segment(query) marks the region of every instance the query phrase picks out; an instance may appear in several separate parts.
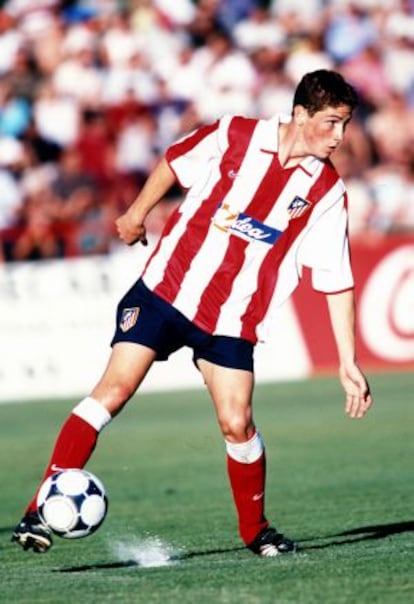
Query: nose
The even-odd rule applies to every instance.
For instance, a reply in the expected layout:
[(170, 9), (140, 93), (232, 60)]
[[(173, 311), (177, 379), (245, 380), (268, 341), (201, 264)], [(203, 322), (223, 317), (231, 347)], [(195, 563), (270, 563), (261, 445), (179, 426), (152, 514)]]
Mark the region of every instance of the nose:
[(341, 142), (344, 136), (345, 128), (343, 124), (339, 123), (337, 123), (335, 127), (334, 134), (335, 143), (336, 142)]

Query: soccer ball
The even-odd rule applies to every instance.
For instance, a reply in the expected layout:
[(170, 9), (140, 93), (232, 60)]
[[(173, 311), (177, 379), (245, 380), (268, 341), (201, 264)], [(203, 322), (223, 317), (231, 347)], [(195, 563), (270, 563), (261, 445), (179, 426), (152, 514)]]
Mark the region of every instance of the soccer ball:
[(47, 478), (40, 488), (37, 497), (38, 512), (41, 519), (56, 535), (64, 538), (73, 539), (85, 537), (95, 532), (102, 523), (106, 515), (108, 504), (105, 488), (100, 480), (91, 473), (82, 469), (62, 469)]

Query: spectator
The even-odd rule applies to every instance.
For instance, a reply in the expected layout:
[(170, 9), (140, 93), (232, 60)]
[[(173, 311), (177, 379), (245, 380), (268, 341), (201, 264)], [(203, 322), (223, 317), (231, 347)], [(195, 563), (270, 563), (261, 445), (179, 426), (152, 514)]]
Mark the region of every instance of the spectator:
[(13, 96), (10, 82), (4, 78), (0, 82), (0, 135), (13, 138), (18, 138), (23, 134), (29, 123), (31, 110), (30, 106), (25, 98)]
[(373, 142), (378, 161), (387, 165), (390, 162), (397, 163), (406, 161), (407, 155), (413, 147), (414, 143), (414, 109), (407, 106), (405, 98), (401, 93), (394, 91), (387, 98), (381, 106), (373, 113), (369, 116), (366, 122), (366, 129)]
[(55, 178), (51, 181), (51, 188), (55, 202), (55, 213), (58, 219), (65, 221), (75, 220), (79, 219), (89, 203), (88, 199), (82, 192), (86, 190), (92, 193), (97, 189), (93, 178), (85, 173), (82, 166), (79, 151), (74, 147), (68, 147), (62, 152)]
[(235, 25), (233, 34), (236, 44), (242, 49), (248, 53), (252, 53), (262, 48), (282, 47), (285, 42), (285, 33), (282, 26), (270, 15), (268, 10), (261, 6), (254, 8), (250, 14)]
[(384, 55), (384, 68), (387, 79), (394, 90), (404, 96), (408, 94), (414, 81), (414, 36), (410, 38), (403, 36), (399, 36), (390, 39), (386, 47)]
[(319, 21), (326, 3), (324, 0), (307, 0), (307, 2), (303, 2), (302, 0), (270, 0), (270, 12), (280, 21), (291, 20), (293, 16), (298, 26), (300, 31), (311, 31)]
[(374, 201), (371, 189), (362, 174), (355, 168), (356, 158), (350, 145), (343, 145), (334, 153), (333, 162), (336, 168), (346, 184), (349, 198), (353, 201), (348, 205), (349, 229), (350, 236), (354, 238), (367, 235), (367, 225), (371, 224), (374, 211)]
[(15, 21), (13, 17), (5, 11), (0, 11), (0, 75), (6, 74), (11, 71), (16, 60), (17, 55), (23, 44), (24, 38), (22, 33), (15, 25)]
[(199, 96), (203, 87), (203, 73), (198, 67), (197, 61), (195, 58), (196, 53), (193, 47), (187, 46), (182, 49), (178, 54), (177, 58), (177, 62), (171, 74), (165, 81), (165, 86), (170, 96), (176, 99), (180, 99), (189, 103)]
[(43, 77), (39, 69), (36, 61), (30, 50), (25, 47), (20, 47), (16, 54), (14, 62), (6, 77), (10, 87), (11, 94), (15, 97), (23, 99), (28, 103), (32, 105)]
[[(350, 229), (354, 236), (370, 233), (388, 234), (413, 229), (412, 215), (412, 150), (414, 146), (414, 58), (413, 7), (409, 0), (386, 1), (346, 0), (249, 0), (239, 2), (216, 0), (182, 0), (172, 3), (161, 0), (137, 0), (131, 3), (36, 0), (8, 0), (0, 12), (0, 228), (3, 241), (0, 252), (1, 261), (24, 257), (38, 258), (52, 254), (105, 253), (111, 249), (111, 218), (122, 211), (127, 200), (135, 197), (159, 153), (177, 137), (225, 113), (269, 117), (278, 111), (290, 111), (293, 87), (303, 72), (320, 67), (335, 67), (359, 89), (363, 107), (350, 126), (346, 144), (335, 159), (353, 197)], [(148, 227), (157, 233), (181, 192), (175, 189)], [(58, 241), (42, 249), (35, 243), (49, 227)], [(24, 228), (26, 237), (12, 256), (13, 241)], [(72, 182), (73, 192), (62, 197), (58, 190)], [(404, 190), (405, 206), (399, 202)], [(97, 235), (100, 228), (104, 234), (102, 240)], [(41, 196), (53, 203), (42, 203)], [(27, 243), (31, 236), (32, 251)]]
[(125, 63), (111, 63), (106, 67), (106, 71), (102, 86), (102, 98), (103, 104), (109, 106), (118, 105), (124, 102), (130, 94), (136, 102), (145, 105), (155, 102), (157, 98), (158, 86), (158, 78), (151, 69), (148, 59), (143, 52), (137, 49), (131, 53), (128, 59)]
[(156, 129), (156, 125), (154, 119), (149, 111), (144, 110), (143, 112), (138, 111), (130, 116), (123, 124), (118, 134), (115, 152), (115, 165), (118, 172), (122, 174), (129, 174), (134, 176), (139, 184), (145, 180), (154, 163), (156, 156), (155, 151), (153, 147)]
[(104, 21), (105, 25), (100, 42), (100, 48), (104, 58), (104, 62), (110, 67), (125, 67), (133, 55), (140, 50), (139, 40), (129, 23), (127, 14), (123, 12), (114, 12), (106, 16)]
[(169, 0), (154, 0), (154, 3), (161, 15), (163, 15), (167, 20), (168, 25), (173, 28), (181, 27), (190, 23), (194, 16), (196, 10), (192, 0), (176, 0), (172, 2)]
[(25, 33), (25, 44), (31, 53), (39, 71), (45, 78), (50, 77), (55, 71), (59, 65), (62, 57), (62, 46), (64, 31), (63, 23), (59, 15), (52, 10), (36, 12), (34, 9), (32, 15), (29, 14), (26, 26), (20, 20), (20, 26)]
[(26, 160), (23, 144), (12, 138), (0, 137), (0, 232), (15, 225), (17, 221), (22, 201), (22, 190), (20, 184), (20, 175)]
[(414, 232), (414, 166), (413, 155), (405, 164), (393, 162), (372, 168), (367, 175), (367, 180), (371, 188), (373, 200), (373, 211), (369, 223), (370, 227), (377, 233), (384, 235), (396, 232)]
[(320, 69), (333, 69), (334, 65), (332, 59), (326, 52), (323, 47), (323, 42), (321, 36), (317, 33), (311, 33), (297, 37), (285, 62), (285, 72), (292, 82), (296, 85), (305, 73)]
[(87, 110), (83, 112), (78, 136), (74, 145), (79, 154), (80, 162), (83, 171), (93, 179), (99, 187), (104, 187), (108, 185), (113, 175), (113, 170), (111, 165), (113, 153), (113, 135), (110, 130), (110, 122), (102, 111)]
[(55, 176), (51, 181), (52, 207), (53, 217), (63, 242), (63, 250), (65, 255), (72, 256), (107, 253), (110, 246), (110, 238), (112, 233), (109, 217), (115, 218), (110, 205), (101, 199), (101, 191), (95, 179), (84, 171), (79, 147), (68, 147), (62, 153)]
[(261, 81), (256, 99), (256, 113), (266, 118), (270, 118), (274, 113), (274, 108), (278, 107), (280, 111), (289, 113), (291, 109), (291, 105), (294, 87), (291, 81), (283, 69), (270, 68), (261, 73)]
[(75, 51), (67, 58), (62, 61), (54, 73), (53, 78), (53, 85), (56, 92), (61, 98), (74, 99), (83, 108), (92, 108), (99, 107), (102, 89), (102, 70), (95, 65), (95, 55), (89, 43)]
[(50, 199), (43, 195), (37, 195), (26, 198), (22, 211), (22, 223), (12, 248), (11, 256), (13, 260), (37, 260), (58, 257), (62, 255), (61, 245), (56, 234), (51, 209)]
[(214, 119), (219, 115), (233, 110), (242, 114), (250, 114), (257, 83), (257, 76), (252, 63), (246, 55), (233, 46), (231, 39), (224, 31), (216, 31), (208, 36), (206, 46), (194, 52), (194, 61), (195, 65), (202, 75), (203, 85), (194, 101), (196, 109), (202, 121)]
[(52, 81), (46, 80), (41, 87), (38, 95), (34, 102), (33, 111), (34, 126), (41, 137), (45, 140), (62, 148), (74, 144), (78, 136), (80, 120), (80, 107), (78, 102), (73, 98), (60, 95)]
[(378, 44), (367, 46), (357, 55), (342, 65), (342, 72), (347, 79), (355, 86), (361, 96), (364, 103), (368, 106), (368, 110), (372, 112), (381, 107), (387, 100), (392, 91), (391, 83), (387, 75), (380, 46)]
[(325, 48), (335, 63), (341, 64), (357, 56), (363, 49), (376, 43), (378, 36), (378, 31), (376, 25), (370, 18), (369, 13), (355, 2), (347, 1), (339, 8), (330, 6), (330, 15), (325, 33)]

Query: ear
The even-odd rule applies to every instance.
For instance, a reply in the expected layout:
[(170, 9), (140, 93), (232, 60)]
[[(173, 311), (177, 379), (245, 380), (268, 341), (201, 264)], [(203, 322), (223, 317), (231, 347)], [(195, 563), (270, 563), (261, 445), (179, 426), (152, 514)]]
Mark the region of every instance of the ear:
[(295, 123), (299, 126), (303, 126), (308, 115), (307, 110), (301, 105), (296, 105), (293, 110), (293, 116)]

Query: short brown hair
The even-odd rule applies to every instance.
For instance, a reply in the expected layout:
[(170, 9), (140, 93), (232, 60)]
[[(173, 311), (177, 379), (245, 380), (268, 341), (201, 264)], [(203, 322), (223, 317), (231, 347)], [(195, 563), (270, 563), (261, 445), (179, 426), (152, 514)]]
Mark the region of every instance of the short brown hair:
[(305, 74), (297, 86), (294, 96), (293, 106), (302, 105), (308, 112), (311, 115), (328, 107), (337, 107), (341, 105), (349, 106), (353, 110), (358, 104), (358, 97), (355, 89), (337, 72), (323, 69)]

